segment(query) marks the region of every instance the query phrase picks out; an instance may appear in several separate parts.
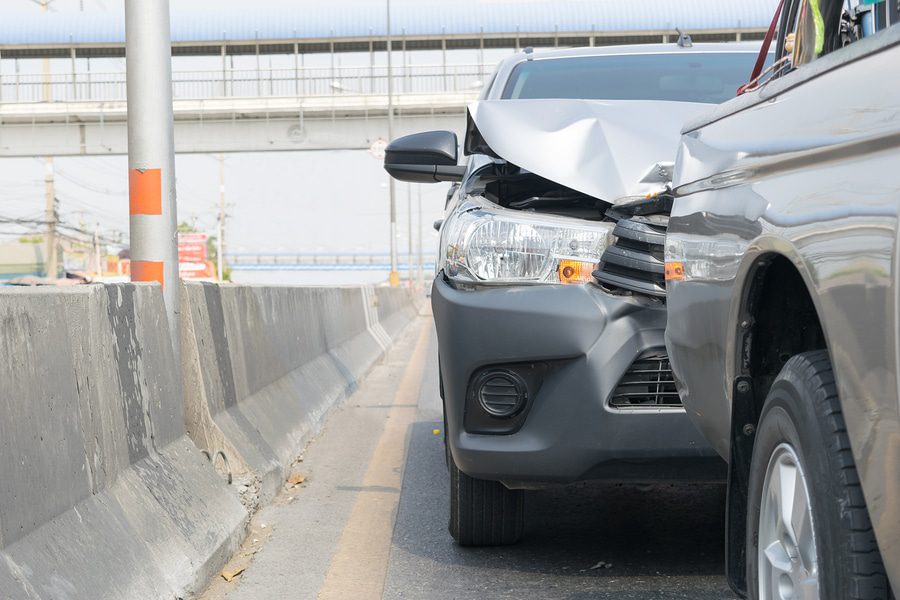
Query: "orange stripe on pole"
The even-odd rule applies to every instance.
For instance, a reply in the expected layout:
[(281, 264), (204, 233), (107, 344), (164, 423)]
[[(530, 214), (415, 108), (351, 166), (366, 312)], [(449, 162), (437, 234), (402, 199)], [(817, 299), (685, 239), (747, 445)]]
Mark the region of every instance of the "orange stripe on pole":
[(151, 282), (156, 281), (164, 288), (164, 263), (160, 261), (132, 261), (131, 266), (131, 279), (135, 282)]
[(162, 215), (161, 169), (130, 169), (129, 174), (130, 215)]

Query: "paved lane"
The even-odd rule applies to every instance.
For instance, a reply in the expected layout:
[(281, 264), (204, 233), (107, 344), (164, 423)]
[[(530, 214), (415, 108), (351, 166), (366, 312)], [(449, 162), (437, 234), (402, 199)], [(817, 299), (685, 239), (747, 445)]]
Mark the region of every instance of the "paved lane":
[[(309, 477), (303, 488), (295, 488), (264, 510), (253, 520), (258, 533), (263, 522), (271, 533), (243, 575), (231, 584), (217, 583), (204, 598), (377, 598), (382, 585), (384, 599), (479, 598), (540, 598), (642, 600), (662, 599), (717, 600), (733, 598), (722, 576), (723, 490), (716, 486), (626, 486), (586, 484), (533, 492), (527, 497), (528, 514), (525, 540), (517, 546), (497, 549), (462, 549), (455, 546), (446, 530), (448, 485), (441, 437), (432, 431), (441, 428), (436, 362), (436, 347), (431, 328), (423, 321), (426, 330), (411, 331), (354, 397), (332, 415), (324, 432), (310, 445), (300, 466)], [(385, 527), (385, 514), (396, 515), (392, 529)], [(612, 566), (592, 568), (602, 562)]]

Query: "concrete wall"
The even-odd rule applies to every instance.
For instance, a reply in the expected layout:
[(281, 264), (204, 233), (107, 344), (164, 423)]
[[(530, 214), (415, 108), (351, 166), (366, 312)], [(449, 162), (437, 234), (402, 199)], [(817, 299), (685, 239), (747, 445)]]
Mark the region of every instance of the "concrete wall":
[(232, 470), (256, 485), (266, 498), (276, 491), (291, 460), (334, 402), (351, 391), (389, 342), (379, 318), (396, 334), (409, 314), (409, 296), (398, 290), (378, 291), (368, 288), (249, 288), (233, 286), (187, 285), (183, 295), (184, 331), (181, 363), (176, 363), (159, 287), (147, 285), (83, 286), (66, 290), (12, 289), (0, 291), (0, 597), (44, 600), (186, 598), (202, 588), (240, 544), (249, 515), (235, 485), (229, 485), (204, 454), (224, 453)]
[(214, 455), (223, 450), (248, 508), (271, 498), (282, 485), (287, 470), (310, 435), (317, 431), (328, 409), (356, 388), (359, 381), (381, 355), (393, 337), (380, 326), (379, 318), (389, 319), (395, 337), (412, 318), (410, 294), (398, 289), (375, 290), (367, 287), (301, 288), (186, 284), (183, 304), (185, 384), (188, 431), (194, 441)]
[(0, 292), (0, 558), (0, 596), (14, 598), (90, 599), (183, 597), (202, 587), (213, 570), (239, 545), (248, 514), (185, 433), (177, 370), (159, 288), (128, 286), (86, 287), (63, 291), (23, 289)]

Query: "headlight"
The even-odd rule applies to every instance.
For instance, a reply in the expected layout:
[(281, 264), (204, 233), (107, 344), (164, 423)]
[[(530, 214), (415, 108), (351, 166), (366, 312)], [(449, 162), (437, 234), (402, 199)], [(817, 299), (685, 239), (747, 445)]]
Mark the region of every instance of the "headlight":
[(713, 240), (687, 236), (669, 231), (666, 236), (665, 255), (665, 276), (667, 281), (696, 281), (705, 282), (728, 281), (735, 278), (747, 243), (738, 240), (719, 237)]
[(475, 197), (469, 197), (448, 218), (443, 229), (441, 265), (447, 276), (454, 280), (488, 284), (533, 283), (580, 283), (590, 280), (591, 273), (611, 240), (613, 224), (505, 209)]

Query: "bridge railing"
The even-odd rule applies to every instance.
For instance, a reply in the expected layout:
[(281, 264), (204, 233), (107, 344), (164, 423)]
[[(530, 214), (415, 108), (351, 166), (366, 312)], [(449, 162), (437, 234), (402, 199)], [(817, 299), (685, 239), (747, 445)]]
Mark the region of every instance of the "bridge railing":
[[(333, 253), (329, 254), (278, 253), (235, 253), (226, 255), (226, 262), (229, 268), (235, 270), (257, 270), (280, 271), (309, 270), (335, 271), (384, 270), (390, 268), (390, 255), (386, 253), (358, 254)], [(398, 268), (402, 271), (418, 268), (418, 257), (414, 254), (410, 256), (404, 253), (398, 253)], [(424, 257), (423, 269), (427, 272), (433, 271), (434, 267), (433, 256), (428, 252)]]
[[(321, 97), (345, 95), (386, 95), (388, 90), (388, 74), (385, 66), (359, 67), (318, 67), (240, 69), (173, 71), (173, 94), (176, 99), (197, 99), (231, 97)], [(34, 74), (0, 74), (0, 103), (64, 102), (83, 101), (122, 101), (126, 99), (126, 72), (76, 72), (72, 73)], [(474, 64), (450, 65), (400, 65), (393, 68), (394, 94), (432, 94), (446, 92), (472, 92), (481, 88), (492, 72), (494, 65)]]

